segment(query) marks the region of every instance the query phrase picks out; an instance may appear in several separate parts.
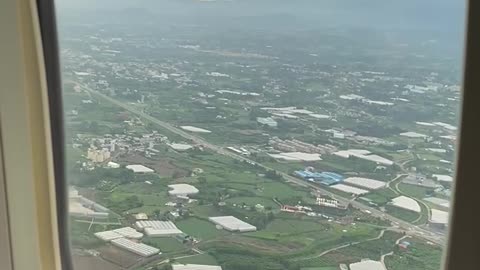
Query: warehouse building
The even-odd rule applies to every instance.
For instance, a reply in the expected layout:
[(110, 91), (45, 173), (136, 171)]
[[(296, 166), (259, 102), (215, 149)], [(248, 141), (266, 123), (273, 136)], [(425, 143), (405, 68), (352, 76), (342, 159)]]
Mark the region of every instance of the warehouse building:
[(143, 231), (147, 236), (154, 237), (166, 237), (178, 235), (183, 233), (182, 231), (178, 229), (174, 223), (170, 221), (156, 221), (149, 220), (145, 221), (138, 221), (135, 223), (135, 227), (139, 230)]
[(223, 269), (219, 266), (207, 265), (189, 264), (175, 264), (171, 266), (173, 270), (221, 270)]
[(127, 250), (143, 257), (149, 257), (158, 254), (160, 254), (160, 250), (156, 248), (140, 243), (137, 243), (133, 241), (129, 240), (125, 238), (119, 238), (111, 241), (113, 245), (123, 249)]
[(230, 231), (247, 232), (256, 231), (256, 227), (245, 222), (235, 217), (231, 216), (221, 216), (217, 217), (209, 217), (209, 220), (218, 226), (226, 230)]

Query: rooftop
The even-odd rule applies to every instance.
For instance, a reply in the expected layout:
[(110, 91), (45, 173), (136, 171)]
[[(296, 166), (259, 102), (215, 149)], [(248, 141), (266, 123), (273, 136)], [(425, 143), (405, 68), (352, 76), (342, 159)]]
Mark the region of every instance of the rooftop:
[(435, 209), (431, 209), (431, 215), (430, 222), (440, 224), (448, 224), (448, 212)]
[(289, 161), (316, 161), (323, 160), (320, 158), (320, 154), (312, 154), (300, 152), (283, 152), (285, 153), (273, 154), (268, 154), (272, 157), (277, 159), (281, 159)]
[(182, 129), (193, 132), (202, 133), (211, 133), (211, 131), (205, 129), (192, 126), (181, 126)]
[(369, 192), (370, 191), (366, 190), (350, 186), (342, 184), (337, 184), (330, 187), (347, 193), (351, 193), (357, 195), (365, 194)]
[(136, 165), (127, 165), (126, 168), (131, 170), (135, 173), (147, 173), (154, 172), (154, 170), (142, 165), (134, 164)]
[(173, 270), (221, 270), (223, 269), (219, 266), (207, 265), (189, 264), (175, 264), (171, 266)]
[(392, 203), (393, 205), (401, 208), (419, 213), (421, 212), (421, 208), (417, 201), (411, 198), (404, 196), (400, 196), (393, 199), (392, 198)]
[(378, 261), (368, 260), (363, 260), (363, 261), (355, 263), (349, 264), (350, 270), (386, 270), (382, 263)]
[(381, 181), (366, 178), (358, 177), (349, 177), (344, 180), (344, 182), (358, 186), (363, 187), (370, 189), (377, 189), (382, 188), (386, 186), (386, 183)]
[(221, 226), (225, 229), (231, 231), (238, 231), (242, 232), (251, 231), (255, 231), (256, 227), (245, 222), (235, 217), (231, 216), (220, 216), (218, 217), (209, 217), (209, 220), (216, 224)]
[(173, 184), (167, 186), (173, 190), (168, 191), (170, 195), (186, 195), (195, 194), (199, 192), (199, 190), (194, 186), (187, 184)]
[(169, 236), (183, 233), (182, 231), (178, 229), (174, 223), (170, 221), (164, 221), (148, 220), (146, 221), (138, 221), (135, 223), (135, 227), (139, 229), (144, 231), (146, 235), (151, 236)]
[(160, 250), (158, 249), (141, 243), (137, 243), (132, 241), (125, 238), (119, 238), (111, 241), (113, 245), (127, 250), (144, 257), (147, 257), (160, 253)]

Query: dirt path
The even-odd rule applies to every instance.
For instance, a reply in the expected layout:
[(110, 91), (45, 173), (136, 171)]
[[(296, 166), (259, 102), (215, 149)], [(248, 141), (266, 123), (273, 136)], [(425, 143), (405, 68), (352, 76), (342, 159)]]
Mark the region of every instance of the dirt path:
[[(382, 255), (380, 260), (385, 270), (386, 269), (387, 269), (385, 262), (385, 258), (388, 256), (390, 256), (394, 254), (393, 251), (390, 252)], [(407, 235), (406, 235), (396, 240), (395, 244), (398, 245), (402, 240), (411, 237)]]

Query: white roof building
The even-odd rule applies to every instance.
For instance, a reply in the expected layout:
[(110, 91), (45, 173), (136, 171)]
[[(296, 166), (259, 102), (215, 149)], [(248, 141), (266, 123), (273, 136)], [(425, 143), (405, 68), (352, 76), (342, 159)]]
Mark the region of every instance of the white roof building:
[(140, 230), (143, 230), (144, 232), (147, 236), (156, 237), (165, 237), (177, 235), (183, 233), (182, 231), (178, 229), (174, 223), (170, 221), (157, 221), (149, 220), (145, 221), (137, 221), (134, 226)]
[(111, 241), (112, 244), (118, 247), (129, 251), (141, 256), (146, 257), (152, 256), (160, 253), (160, 250), (156, 248), (140, 243), (137, 243), (127, 239), (123, 238), (119, 238)]
[(387, 166), (393, 165), (394, 162), (390, 160), (377, 155), (371, 154), (371, 152), (367, 150), (359, 149), (351, 149), (347, 150), (344, 150), (335, 152), (332, 154), (339, 156), (339, 157), (348, 158), (351, 156), (355, 157), (369, 161), (375, 162), (376, 164), (389, 165)]
[(110, 168), (120, 168), (120, 165), (117, 163), (111, 161), (107, 163), (107, 166)]
[(123, 236), (115, 232), (111, 231), (105, 231), (101, 232), (98, 232), (94, 234), (96, 237), (104, 241), (108, 241), (107, 242), (115, 239), (122, 238)]
[(188, 184), (173, 184), (167, 186), (173, 190), (168, 191), (169, 194), (175, 196), (185, 196), (193, 194), (197, 194), (199, 191), (196, 187)]
[(400, 133), (401, 136), (403, 136), (411, 138), (424, 138), (428, 137), (427, 135), (419, 133), (413, 132), (403, 132), (405, 133)]
[(219, 266), (207, 265), (189, 264), (175, 264), (171, 266), (173, 270), (221, 270), (223, 269)]
[(230, 231), (248, 232), (252, 231), (256, 231), (256, 227), (241, 220), (235, 217), (231, 216), (221, 216), (217, 217), (209, 217), (209, 220), (217, 225), (221, 226), (224, 229)]
[(425, 201), (431, 202), (431, 203), (447, 208), (451, 207), (450, 206), (450, 201), (444, 199), (433, 197), (429, 197), (422, 199)]
[(130, 227), (124, 227), (122, 228), (100, 232), (95, 233), (94, 235), (98, 238), (104, 241), (111, 241), (115, 239), (127, 237), (125, 238), (138, 239), (143, 238), (143, 234)]
[(288, 161), (318, 161), (322, 160), (320, 156), (322, 155), (318, 154), (314, 154), (299, 152), (283, 152), (285, 153), (274, 154), (270, 154), (268, 155), (276, 159), (282, 159)]
[(135, 165), (127, 165), (126, 168), (131, 170), (135, 173), (150, 173), (154, 172), (154, 170), (142, 165), (138, 165), (139, 164)]
[(188, 144), (172, 143), (171, 144), (167, 144), (173, 149), (179, 151), (186, 151), (193, 148), (193, 146)]
[(435, 209), (431, 209), (431, 214), (430, 223), (445, 225), (449, 224), (448, 223), (448, 212), (443, 211)]
[(432, 177), (437, 179), (438, 181), (445, 182), (453, 182), (453, 177), (448, 175), (434, 174), (433, 173)]
[(421, 208), (417, 201), (409, 197), (404, 196), (400, 196), (393, 199), (392, 199), (391, 203), (395, 206), (401, 208), (419, 213), (421, 212)]
[(199, 133), (211, 133), (211, 131), (205, 129), (192, 126), (181, 126), (181, 128), (187, 131), (189, 131)]
[(362, 189), (346, 185), (342, 184), (337, 184), (330, 187), (347, 193), (351, 193), (356, 195), (360, 195), (368, 193), (370, 191)]
[(257, 121), (258, 123), (272, 127), (277, 127), (278, 124), (277, 121), (276, 121), (270, 117), (257, 117)]
[(382, 263), (378, 261), (368, 260), (362, 260), (361, 262), (353, 263), (349, 265), (350, 269), (351, 270), (386, 270)]
[(386, 183), (381, 181), (366, 178), (358, 177), (349, 177), (344, 180), (345, 183), (351, 184), (357, 186), (364, 187), (370, 189), (378, 189), (382, 188), (386, 186)]

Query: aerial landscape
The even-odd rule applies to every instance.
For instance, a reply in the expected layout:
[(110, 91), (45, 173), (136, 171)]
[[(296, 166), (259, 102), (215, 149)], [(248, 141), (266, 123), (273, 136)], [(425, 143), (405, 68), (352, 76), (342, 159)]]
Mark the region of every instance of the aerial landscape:
[(224, 1), (164, 0), (84, 2), (64, 0), (57, 3), (61, 55), (66, 146), (66, 165), (69, 184), (70, 238), (75, 269), (138, 270), (185, 269), (262, 270), (375, 270), (440, 269), (443, 249), (447, 239), (449, 210), (454, 180), (455, 150), (461, 94), (461, 74), (463, 6), (450, 0), (438, 0), (434, 8), (409, 0), (393, 4), (380, 1), (334, 1), (238, 0)]

